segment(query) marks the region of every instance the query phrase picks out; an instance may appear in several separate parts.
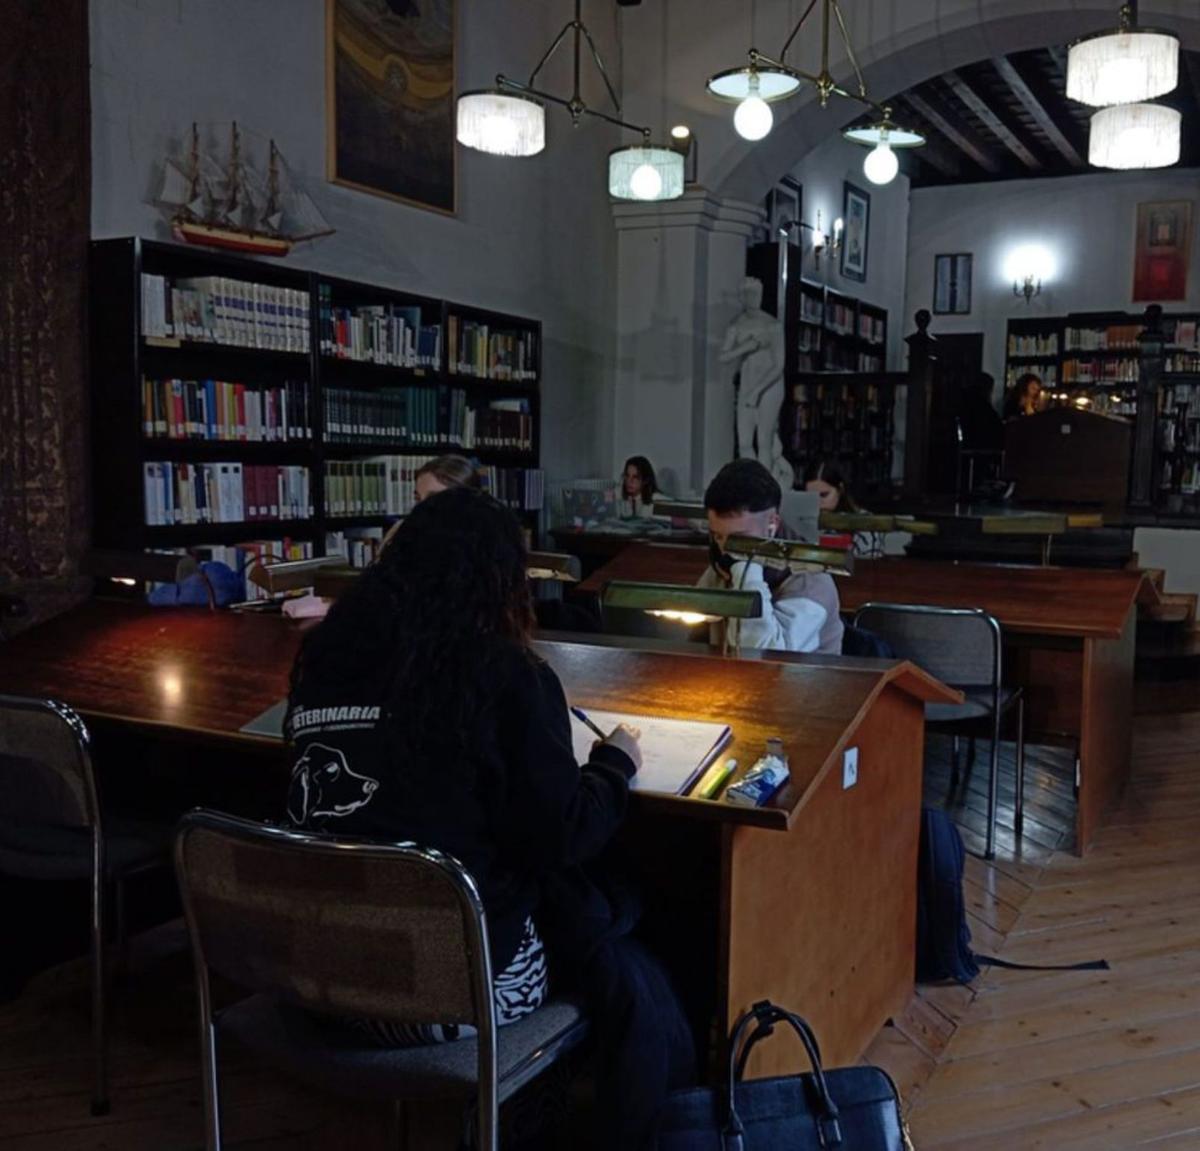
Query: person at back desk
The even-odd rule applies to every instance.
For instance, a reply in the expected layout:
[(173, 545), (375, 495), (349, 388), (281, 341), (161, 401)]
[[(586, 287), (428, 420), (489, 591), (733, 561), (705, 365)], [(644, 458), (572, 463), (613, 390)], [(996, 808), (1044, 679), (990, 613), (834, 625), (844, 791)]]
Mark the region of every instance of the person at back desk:
[[(487, 916), (498, 1022), (503, 1026), (533, 1011), (545, 1000), (549, 983), (579, 990), (588, 1002), (601, 1054), (598, 1092), (607, 1147), (642, 1147), (668, 1090), (687, 1084), (694, 1054), (690, 1033), (664, 971), (629, 935), (636, 915), (597, 860), (624, 817), (630, 781), (641, 763), (636, 732), (620, 726), (578, 767), (563, 688), (553, 670), (531, 650), (532, 614), (522, 530), (514, 514), (483, 492), (452, 487), (421, 499), (383, 552), (305, 638), (293, 669), (285, 729), (296, 753), (286, 807), (291, 823), (306, 830), (392, 841), (410, 840), (447, 852), (462, 862), (480, 885)], [(461, 1037), (452, 1025), (397, 1027), (378, 1020), (347, 1020), (343, 1026), (380, 1047), (425, 1044)]]
[[(709, 484), (704, 500), (710, 531), (710, 564), (698, 586), (714, 588), (730, 587), (761, 592), (763, 617), (735, 621), (741, 647), (840, 654), (843, 634), (839, 598), (832, 577), (823, 573), (788, 573), (765, 568), (756, 562), (735, 559), (724, 552), (725, 541), (736, 534), (772, 538), (779, 534), (782, 489), (766, 467), (754, 459), (738, 459), (724, 466)], [(715, 630), (731, 624), (714, 624)]]

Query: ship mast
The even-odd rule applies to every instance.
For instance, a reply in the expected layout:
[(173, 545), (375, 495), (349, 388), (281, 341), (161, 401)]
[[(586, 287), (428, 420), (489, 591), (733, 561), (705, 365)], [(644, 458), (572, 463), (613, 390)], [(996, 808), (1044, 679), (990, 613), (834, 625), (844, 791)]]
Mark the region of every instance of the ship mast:
[(239, 203), (240, 179), (240, 136), (236, 121), (232, 125), (232, 134), (228, 184), (229, 192), (226, 208), (226, 212), (230, 217), (236, 210)]
[(189, 159), (189, 168), (188, 172), (189, 184), (188, 204), (194, 204), (199, 194), (199, 152), (197, 123), (193, 121)]
[(265, 219), (269, 220), (278, 212), (279, 186), (279, 175), (278, 150), (272, 137), (270, 141), (270, 149), (268, 175), (267, 203), (263, 214)]

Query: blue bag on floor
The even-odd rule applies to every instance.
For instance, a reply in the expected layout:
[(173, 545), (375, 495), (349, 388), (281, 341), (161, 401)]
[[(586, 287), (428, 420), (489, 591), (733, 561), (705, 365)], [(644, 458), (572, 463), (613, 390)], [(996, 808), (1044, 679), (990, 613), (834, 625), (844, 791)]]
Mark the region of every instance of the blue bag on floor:
[(980, 973), (972, 951), (963, 893), (965, 851), (958, 828), (943, 809), (922, 807), (918, 863), (916, 980), (926, 982), (954, 979), (966, 984)]

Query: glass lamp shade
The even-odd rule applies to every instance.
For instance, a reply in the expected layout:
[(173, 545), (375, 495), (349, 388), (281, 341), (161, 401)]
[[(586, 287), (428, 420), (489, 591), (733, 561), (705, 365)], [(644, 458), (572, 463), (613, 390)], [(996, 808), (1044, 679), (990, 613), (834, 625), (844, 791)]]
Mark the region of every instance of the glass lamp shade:
[(1070, 46), (1068, 54), (1066, 93), (1069, 98), (1096, 107), (1144, 102), (1172, 91), (1178, 84), (1179, 41), (1173, 34), (1159, 31), (1133, 29), (1102, 34), (1084, 39)]
[(862, 127), (848, 129), (843, 132), (843, 137), (849, 141), (870, 147), (874, 147), (886, 141), (891, 148), (905, 148), (923, 146), (926, 142), (925, 138), (917, 132), (901, 128), (888, 121)]
[(1169, 166), (1177, 162), (1180, 156), (1181, 114), (1178, 110), (1154, 104), (1123, 104), (1098, 110), (1091, 117), (1089, 141), (1089, 163), (1095, 166), (1113, 169), (1149, 169)]
[(798, 78), (786, 72), (763, 66), (751, 67), (747, 66), (722, 72), (709, 78), (706, 85), (708, 92), (715, 97), (729, 103), (739, 103), (753, 95), (769, 103), (784, 99), (797, 91), (802, 83)]
[(514, 157), (533, 156), (545, 148), (545, 109), (541, 102), (528, 96), (499, 90), (485, 90), (461, 93), (457, 101), (457, 139), (463, 145), (489, 154)]
[(609, 193), (615, 199), (641, 201), (662, 201), (676, 199), (684, 192), (684, 157), (682, 153), (671, 148), (646, 145), (635, 145), (614, 150), (609, 156)]

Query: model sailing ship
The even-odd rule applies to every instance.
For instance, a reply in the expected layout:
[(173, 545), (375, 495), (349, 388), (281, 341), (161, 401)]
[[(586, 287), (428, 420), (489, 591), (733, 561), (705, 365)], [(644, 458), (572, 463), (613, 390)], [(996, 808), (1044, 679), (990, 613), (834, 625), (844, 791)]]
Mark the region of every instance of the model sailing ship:
[(184, 160), (166, 159), (157, 202), (170, 210), (173, 235), (183, 242), (252, 254), (282, 257), (289, 253), (294, 244), (332, 234), (333, 230), (310, 197), (296, 186), (273, 139), (269, 143), (268, 167), (265, 174), (254, 168), (243, 154), (241, 134), (235, 121), (231, 126), (229, 161), (224, 166), (200, 148), (198, 126), (193, 122), (189, 152)]

